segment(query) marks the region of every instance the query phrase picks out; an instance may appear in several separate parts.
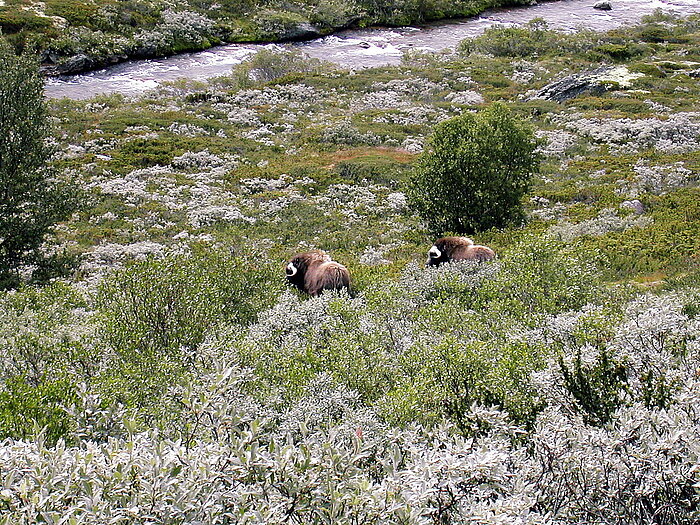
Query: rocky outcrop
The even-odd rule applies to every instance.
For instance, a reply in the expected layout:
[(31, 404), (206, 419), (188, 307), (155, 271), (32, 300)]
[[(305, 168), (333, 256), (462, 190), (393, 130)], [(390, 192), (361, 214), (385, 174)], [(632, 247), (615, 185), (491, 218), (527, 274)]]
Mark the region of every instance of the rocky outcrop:
[(122, 62), (126, 61), (130, 58), (125, 54), (113, 55), (105, 57), (93, 57), (83, 54), (79, 54), (63, 59), (52, 57), (42, 60), (43, 63), (40, 69), (42, 74), (48, 76), (71, 75), (102, 68)]
[(636, 73), (630, 73), (625, 66), (610, 66), (571, 75), (549, 84), (532, 95), (529, 100), (538, 99), (549, 100), (557, 102), (562, 102), (584, 94), (591, 95), (600, 95), (615, 87), (628, 87), (633, 79), (643, 75)]
[(628, 209), (632, 210), (635, 214), (640, 215), (644, 213), (645, 209), (643, 204), (639, 200), (635, 199), (633, 200), (625, 200), (620, 204), (620, 208), (624, 209)]
[(280, 41), (298, 41), (309, 40), (321, 37), (323, 34), (320, 29), (310, 23), (305, 22), (285, 28), (283, 32), (279, 34), (278, 39)]

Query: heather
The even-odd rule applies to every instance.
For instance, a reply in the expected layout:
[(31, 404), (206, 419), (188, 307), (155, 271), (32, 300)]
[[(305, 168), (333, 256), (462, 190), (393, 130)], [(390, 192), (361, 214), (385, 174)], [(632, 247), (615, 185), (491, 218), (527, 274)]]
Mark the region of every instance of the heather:
[[(499, 27), (447, 54), (407, 53), (401, 66), (349, 72), (285, 51), (271, 51), (208, 83), (179, 82), (132, 100), (118, 95), (83, 101), (54, 101), (49, 109), (55, 125), (53, 169), (84, 188), (85, 206), (55, 229), (46, 246), (77, 258), (73, 270), (40, 286), (30, 282), (38, 268), (23, 266), (24, 286), (0, 294), (0, 523), (272, 523), (697, 524), (700, 477), (698, 226), (700, 222), (698, 120), (699, 21), (658, 14), (640, 26), (605, 34), (560, 35), (535, 22), (518, 33)], [(521, 200), (523, 221), (504, 228), (476, 231), (472, 237), (497, 251), (497, 261), (425, 268), (426, 253), (434, 238), (407, 198), (409, 182), (436, 125), (450, 118), (483, 110), (497, 101), (534, 128), (542, 163)], [(284, 262), (297, 251), (324, 248), (351, 270), (354, 291), (307, 298), (285, 286)], [(559, 103), (541, 95), (552, 83), (605, 66), (600, 82)], [(559, 37), (559, 54), (543, 44)]]

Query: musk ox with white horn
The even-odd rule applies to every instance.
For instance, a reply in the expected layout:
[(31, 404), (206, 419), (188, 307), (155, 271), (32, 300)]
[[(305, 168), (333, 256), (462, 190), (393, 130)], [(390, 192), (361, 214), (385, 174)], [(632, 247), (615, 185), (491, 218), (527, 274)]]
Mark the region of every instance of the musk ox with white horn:
[(345, 289), (350, 291), (350, 276), (346, 267), (332, 260), (328, 254), (321, 250), (313, 250), (295, 255), (287, 264), (285, 271), (288, 282), (309, 295), (315, 297), (325, 290), (340, 290)]
[(480, 262), (493, 260), (496, 256), (495, 252), (487, 246), (477, 245), (470, 239), (466, 237), (444, 237), (437, 240), (428, 252), (428, 260), (426, 266), (438, 266), (443, 263), (465, 261), (476, 261)]

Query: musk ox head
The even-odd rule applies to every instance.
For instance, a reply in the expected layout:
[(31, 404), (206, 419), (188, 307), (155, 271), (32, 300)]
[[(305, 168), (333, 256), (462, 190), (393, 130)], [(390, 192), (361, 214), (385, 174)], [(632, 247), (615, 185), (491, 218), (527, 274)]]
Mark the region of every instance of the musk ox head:
[(475, 245), (472, 239), (465, 237), (444, 237), (437, 240), (428, 252), (428, 258), (426, 266), (438, 266), (441, 264), (449, 262), (456, 262), (468, 260), (481, 262), (491, 260), (495, 258), (495, 253), (488, 247), (479, 245)]
[(295, 255), (286, 265), (285, 272), (288, 282), (304, 292), (312, 296), (317, 296), (325, 290), (340, 290), (344, 288), (350, 291), (350, 276), (346, 267), (331, 260), (330, 256), (321, 250), (315, 250)]

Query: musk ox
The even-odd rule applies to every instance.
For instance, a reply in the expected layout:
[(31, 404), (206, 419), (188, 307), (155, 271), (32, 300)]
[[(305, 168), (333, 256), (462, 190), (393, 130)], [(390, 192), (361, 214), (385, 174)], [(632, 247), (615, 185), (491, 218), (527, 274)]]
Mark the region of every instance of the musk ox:
[(473, 240), (466, 237), (444, 237), (437, 240), (428, 252), (428, 258), (426, 266), (437, 266), (443, 263), (465, 261), (476, 261), (480, 262), (494, 260), (495, 254), (493, 250), (487, 246), (475, 245)]
[(332, 260), (326, 252), (319, 249), (295, 255), (287, 264), (285, 271), (288, 282), (295, 286), (300, 290), (314, 297), (326, 290), (337, 290), (346, 289), (350, 292), (350, 276), (346, 267)]

